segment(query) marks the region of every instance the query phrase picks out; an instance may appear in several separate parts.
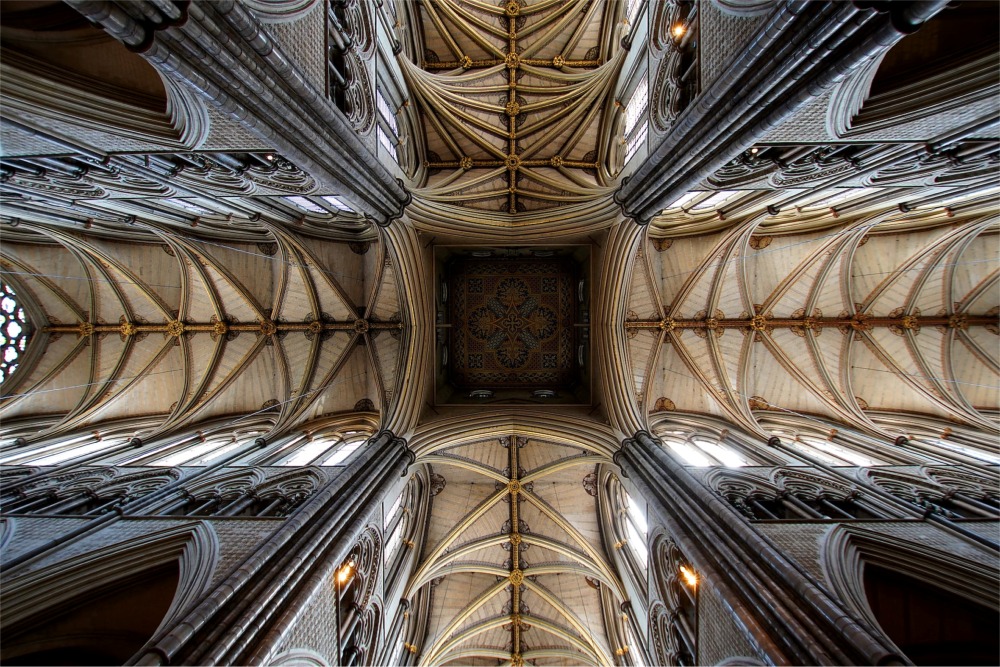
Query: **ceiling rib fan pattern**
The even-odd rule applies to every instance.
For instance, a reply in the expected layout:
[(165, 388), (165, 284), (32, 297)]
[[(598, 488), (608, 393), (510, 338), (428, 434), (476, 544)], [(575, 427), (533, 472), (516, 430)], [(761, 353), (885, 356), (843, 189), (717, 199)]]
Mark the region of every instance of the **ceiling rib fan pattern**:
[(962, 424), (997, 432), (988, 412), (999, 369), (995, 347), (1000, 325), (997, 310), (984, 295), (997, 289), (1000, 271), (982, 272), (996, 238), (996, 224), (992, 216), (926, 232), (886, 233), (861, 222), (834, 234), (812, 233), (775, 237), (767, 247), (755, 242), (755, 226), (746, 226), (716, 235), (643, 248), (633, 279), (625, 327), (636, 391), (649, 411), (677, 410), (726, 416), (750, 431), (767, 436), (756, 415), (766, 411), (812, 414), (848, 423), (872, 435), (888, 437), (866, 412), (873, 410), (931, 413)]
[(420, 650), (421, 664), (469, 664), (472, 659), (498, 659), (521, 665), (528, 660), (544, 659), (545, 664), (614, 665), (601, 616), (600, 587), (607, 587), (620, 601), (628, 597), (600, 544), (594, 499), (582, 479), (607, 457), (596, 452), (519, 435), (510, 435), (477, 442), (444, 446), (418, 456), (418, 461), (432, 466), (448, 480), (432, 511), (432, 530), (420, 564), (406, 589), (408, 599), (425, 586), (432, 588), (432, 620), (427, 645)]
[(617, 4), (576, 0), (529, 3), (513, 0), (496, 5), (466, 0), (440, 0), (411, 6), (424, 36), (424, 52), (419, 64), (400, 59), (401, 68), (420, 109), (425, 127), (427, 182), (413, 194), (431, 203), (516, 214), (609, 197), (615, 182), (605, 165), (612, 122), (618, 108), (611, 97), (626, 53), (614, 44)]

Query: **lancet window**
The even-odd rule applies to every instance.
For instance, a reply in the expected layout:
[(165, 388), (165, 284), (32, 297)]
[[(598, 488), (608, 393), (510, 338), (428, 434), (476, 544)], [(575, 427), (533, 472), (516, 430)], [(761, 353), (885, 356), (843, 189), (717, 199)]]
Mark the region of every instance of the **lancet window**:
[(370, 437), (369, 433), (356, 430), (347, 430), (342, 432), (326, 433), (309, 437), (300, 445), (285, 456), (277, 460), (273, 465), (288, 466), (304, 466), (308, 465), (329, 466), (343, 465), (361, 446)]
[(624, 139), (626, 147), (625, 158), (625, 164), (634, 156), (645, 142), (648, 130), (647, 116), (648, 102), (648, 87), (647, 76), (643, 75), (631, 96), (625, 109), (624, 128)]
[(606, 483), (611, 501), (612, 531), (615, 541), (614, 548), (624, 554), (627, 569), (633, 573), (635, 582), (642, 582), (646, 580), (649, 555), (647, 545), (648, 527), (643, 506), (632, 497), (616, 477), (610, 475)]
[(379, 118), (379, 122), (376, 127), (377, 136), (379, 143), (393, 159), (394, 161), (398, 161), (397, 151), (396, 147), (399, 142), (399, 131), (395, 113), (388, 103), (380, 90), (376, 90), (376, 102)]

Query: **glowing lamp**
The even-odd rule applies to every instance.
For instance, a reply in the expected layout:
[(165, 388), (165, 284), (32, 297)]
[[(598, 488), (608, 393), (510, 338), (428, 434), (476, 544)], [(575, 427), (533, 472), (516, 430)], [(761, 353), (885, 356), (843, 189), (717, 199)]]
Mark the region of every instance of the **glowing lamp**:
[(696, 588), (698, 581), (698, 575), (694, 571), (687, 567), (682, 565), (680, 568), (680, 575), (688, 586), (692, 588)]

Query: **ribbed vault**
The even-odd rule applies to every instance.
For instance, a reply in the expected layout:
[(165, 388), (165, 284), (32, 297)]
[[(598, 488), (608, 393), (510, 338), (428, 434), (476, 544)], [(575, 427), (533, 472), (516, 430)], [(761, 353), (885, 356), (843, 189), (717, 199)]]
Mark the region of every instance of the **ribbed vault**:
[(439, 491), (433, 501), (426, 544), (418, 566), (406, 589), (408, 599), (427, 587), (431, 597), (427, 644), (419, 648), (420, 664), (521, 664), (528, 659), (539, 665), (613, 665), (614, 657), (604, 627), (600, 588), (605, 586), (620, 603), (627, 596), (602, 546), (594, 486), (585, 482), (597, 464), (609, 461), (606, 453), (585, 442), (502, 428), (500, 435), (482, 434), (482, 420), (470, 421), (463, 431), (420, 448), (417, 462), (432, 466), (432, 485)]
[(923, 413), (994, 432), (998, 426), (982, 412), (993, 409), (997, 377), (998, 273), (994, 263), (997, 227), (992, 215), (929, 229), (896, 234), (866, 220), (836, 230), (767, 236), (752, 224), (697, 237), (647, 243), (636, 258), (625, 325), (635, 388), (650, 412), (688, 411), (724, 416), (751, 432), (763, 433), (754, 414), (758, 411), (784, 411), (821, 415), (878, 435), (888, 435), (866, 415), (868, 410)]
[(29, 242), (5, 243), (0, 259), (21, 300), (30, 302), (41, 316), (35, 327), (30, 364), (4, 385), (3, 420), (42, 414), (60, 417), (44, 437), (130, 416), (160, 415), (163, 419), (152, 435), (222, 415), (266, 412), (274, 417), (276, 432), (322, 415), (353, 409), (366, 398), (380, 410), (395, 390), (403, 326), (393, 265), (380, 245), (312, 241), (308, 243), (278, 227), (263, 225), (270, 242), (254, 244), (211, 242), (152, 223), (138, 223), (160, 243), (124, 243), (25, 222), (18, 230)]
[(464, 207), (486, 212), (520, 214), (587, 202), (610, 195), (614, 180), (607, 168), (607, 152), (616, 110), (612, 96), (626, 52), (618, 45), (620, 3), (581, 0), (485, 2), (477, 0), (443, 0), (436, 2), (406, 4), (413, 42), (407, 45), (413, 59), (399, 58), (403, 74), (420, 110), (424, 130), (422, 158), (426, 176), (423, 186), (412, 191), (418, 204), (442, 210)]

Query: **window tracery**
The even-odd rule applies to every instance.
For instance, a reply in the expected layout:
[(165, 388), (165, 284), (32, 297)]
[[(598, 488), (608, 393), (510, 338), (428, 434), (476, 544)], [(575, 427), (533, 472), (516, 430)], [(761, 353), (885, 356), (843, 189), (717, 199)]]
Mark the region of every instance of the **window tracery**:
[(650, 120), (656, 132), (665, 133), (670, 129), (674, 121), (698, 94), (700, 87), (699, 45), (700, 37), (698, 3), (690, 0), (671, 0), (657, 4), (652, 22), (650, 43), (654, 59), (658, 59), (650, 107)]
[[(696, 592), (701, 583), (692, 564), (681, 552), (674, 540), (660, 535), (653, 543), (651, 562), (657, 599), (650, 607), (650, 639), (658, 664), (694, 665), (697, 653), (696, 641), (697, 609)], [(685, 570), (689, 575), (689, 580), (683, 577)]]
[(0, 385), (9, 378), (18, 367), (20, 358), (26, 350), (31, 330), (25, 308), (20, 305), (18, 296), (10, 284), (5, 281), (0, 280), (0, 350)]
[(801, 521), (822, 520), (835, 521), (861, 519), (886, 518), (891, 515), (880, 504), (872, 502), (860, 491), (852, 486), (817, 473), (794, 468), (776, 468), (765, 478), (756, 474), (742, 472), (718, 471), (710, 475), (706, 482), (744, 516), (751, 521)]
[(759, 461), (747, 452), (756, 450), (754, 446), (747, 446), (744, 442), (733, 437), (728, 429), (718, 431), (707, 424), (698, 426), (692, 425), (682, 428), (656, 428), (656, 434), (665, 446), (687, 465), (695, 467), (721, 466), (731, 468), (760, 465)]
[(303, 444), (294, 450), (290, 455), (275, 464), (281, 466), (304, 466), (308, 465), (329, 466), (341, 465), (354, 454), (369, 437), (370, 433), (354, 430), (348, 430), (341, 433), (326, 433), (306, 438)]
[(336, 663), (348, 666), (373, 664), (382, 619), (381, 602), (373, 596), (380, 573), (383, 545), (376, 530), (369, 526), (333, 575), (336, 593), (338, 642), (340, 658)]

